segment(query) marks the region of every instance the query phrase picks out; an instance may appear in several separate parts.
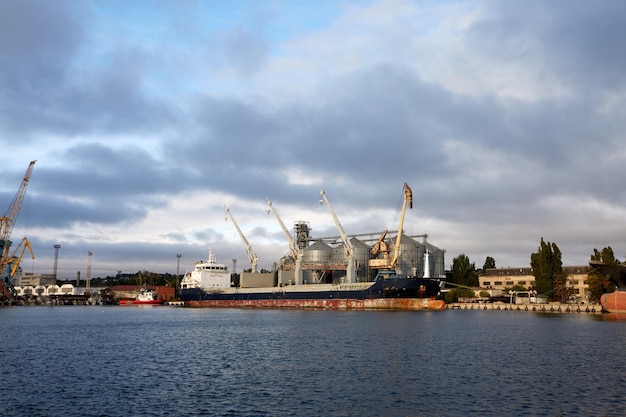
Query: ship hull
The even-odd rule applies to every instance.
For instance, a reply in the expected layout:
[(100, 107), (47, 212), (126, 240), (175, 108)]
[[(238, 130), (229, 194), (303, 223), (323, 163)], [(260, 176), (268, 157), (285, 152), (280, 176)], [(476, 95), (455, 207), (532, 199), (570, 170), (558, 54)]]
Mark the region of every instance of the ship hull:
[(326, 285), (307, 285), (250, 289), (236, 289), (232, 288), (222, 291), (206, 292), (200, 289), (181, 290), (181, 299), (185, 301), (185, 305), (192, 307), (255, 308), (276, 309), (326, 309), (349, 310), (441, 310), (445, 308), (445, 303), (441, 300), (434, 299), (439, 291), (439, 283), (435, 280), (415, 278), (393, 278), (366, 284)]
[(445, 309), (445, 304), (442, 300), (407, 298), (402, 299), (382, 298), (366, 299), (361, 300), (355, 299), (267, 299), (245, 300), (210, 300), (186, 301), (185, 305), (190, 307), (219, 308), (242, 308), (265, 309), (318, 309), (341, 310), (441, 310)]
[(626, 291), (615, 290), (617, 291), (610, 293), (603, 294), (601, 297), (600, 302), (604, 310), (610, 313), (626, 313)]

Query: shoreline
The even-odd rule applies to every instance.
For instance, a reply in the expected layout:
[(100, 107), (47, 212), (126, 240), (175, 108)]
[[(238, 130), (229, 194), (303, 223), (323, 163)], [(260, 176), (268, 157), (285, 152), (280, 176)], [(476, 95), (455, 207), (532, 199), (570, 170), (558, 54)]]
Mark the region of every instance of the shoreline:
[(557, 303), (535, 304), (528, 303), (524, 304), (511, 304), (499, 302), (493, 303), (457, 303), (446, 304), (446, 310), (472, 310), (495, 311), (517, 311), (532, 312), (555, 313), (579, 313), (602, 314), (603, 310), (601, 304), (569, 304)]

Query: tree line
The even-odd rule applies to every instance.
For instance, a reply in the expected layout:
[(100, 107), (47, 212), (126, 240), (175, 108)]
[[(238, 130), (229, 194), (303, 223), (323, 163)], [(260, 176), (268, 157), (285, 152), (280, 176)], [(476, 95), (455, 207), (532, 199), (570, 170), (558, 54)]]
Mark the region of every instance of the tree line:
[[(563, 269), (562, 254), (556, 243), (545, 241), (542, 236), (537, 252), (532, 253), (530, 257), (530, 265), (535, 281), (534, 286), (528, 288), (516, 286), (506, 289), (509, 291), (534, 290), (551, 300), (564, 302), (571, 294), (572, 288), (567, 285), (567, 272)], [(487, 256), (482, 269), (478, 269), (466, 254), (461, 254), (453, 260), (447, 280), (456, 286), (448, 295), (446, 301), (454, 301), (460, 297), (474, 298), (475, 294), (473, 288), (479, 287), (479, 276), (484, 274), (486, 270), (496, 268), (495, 258)], [(615, 291), (615, 286), (600, 276), (590, 267), (588, 271), (588, 277), (589, 295), (593, 301), (597, 301), (603, 293)], [(594, 248), (589, 260), (601, 261), (606, 264), (615, 265), (620, 264), (619, 260), (615, 258), (613, 250), (609, 245), (600, 251)], [(487, 292), (481, 295), (488, 296)]]

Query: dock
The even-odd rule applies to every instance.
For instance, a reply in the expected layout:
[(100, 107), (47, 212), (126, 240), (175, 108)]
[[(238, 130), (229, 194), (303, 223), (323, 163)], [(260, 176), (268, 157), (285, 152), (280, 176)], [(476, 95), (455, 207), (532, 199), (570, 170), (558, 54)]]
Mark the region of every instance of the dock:
[(535, 304), (512, 304), (497, 302), (495, 303), (454, 303), (446, 304), (446, 309), (453, 310), (474, 310), (497, 311), (518, 311), (531, 312), (554, 313), (569, 313), (602, 314), (602, 306), (599, 304), (567, 304), (557, 303)]

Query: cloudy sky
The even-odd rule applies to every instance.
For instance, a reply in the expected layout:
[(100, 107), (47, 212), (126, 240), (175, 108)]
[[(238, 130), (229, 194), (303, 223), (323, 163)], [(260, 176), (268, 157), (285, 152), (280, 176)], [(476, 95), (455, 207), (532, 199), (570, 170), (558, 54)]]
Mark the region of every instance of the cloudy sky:
[(338, 235), (327, 207), (319, 205), (319, 190), (323, 188), (348, 235), (397, 227), (405, 181), (413, 188), (414, 207), (407, 215), (405, 229), (408, 234), (428, 234), (430, 243), (446, 250), (446, 267), (462, 252), (479, 268), (490, 255), (499, 267), (527, 267), (541, 237), (560, 246), (565, 265), (585, 265), (594, 249), (611, 246), (620, 260), (626, 256), (626, 70), (626, 2), (606, 0), (496, 1), (487, 0), (255, 1), (157, 1), (22, 0), (0, 2), (0, 142), (3, 148), (0, 188), (0, 212), (7, 209), (31, 160), (38, 160), (12, 237), (15, 243), (27, 235), (37, 258), (21, 262), (25, 272), (52, 273), (55, 244), (60, 244), (58, 274), (60, 279), (86, 275), (89, 251), (93, 252), (91, 277), (142, 270), (176, 273), (178, 252), (181, 273), (213, 247), (219, 260), (243, 269), (249, 267), (245, 249), (231, 221), (225, 221), (225, 203), (259, 257), (259, 267), (268, 268), (289, 250), (277, 221), (266, 212), (266, 195), (290, 229), (297, 220), (309, 221), (314, 237)]

